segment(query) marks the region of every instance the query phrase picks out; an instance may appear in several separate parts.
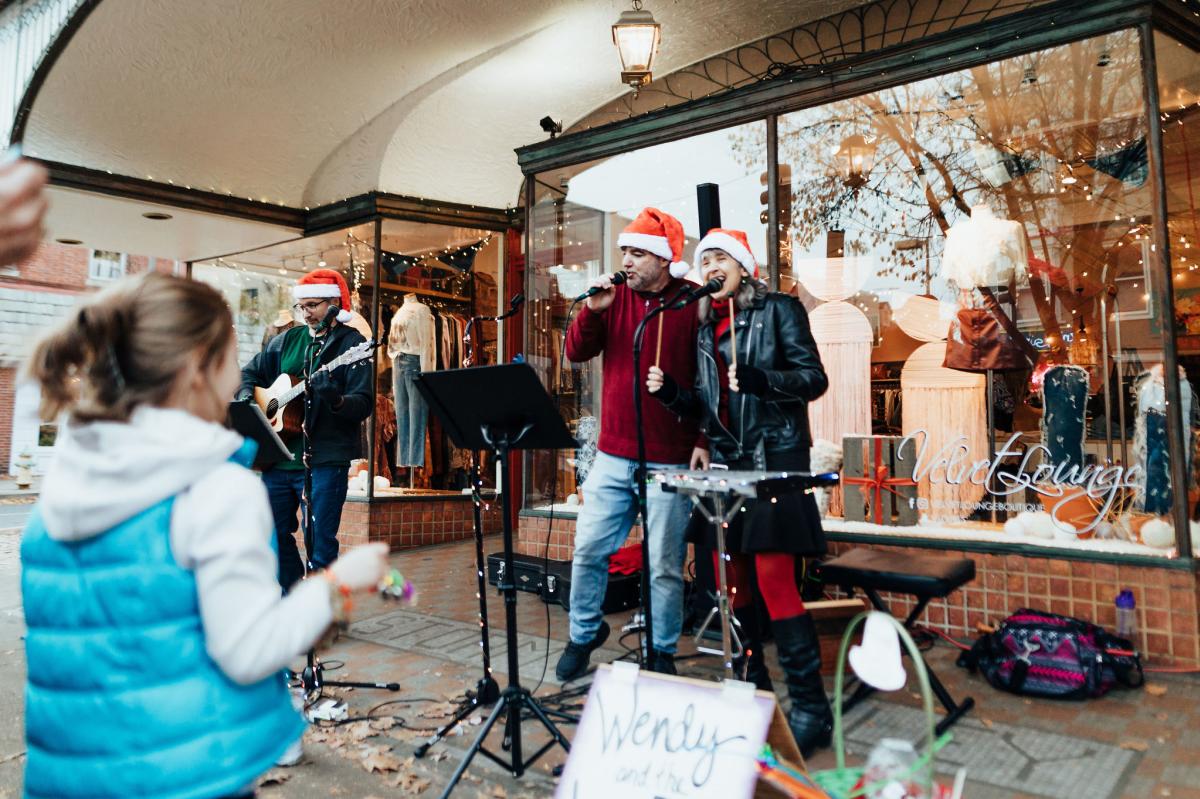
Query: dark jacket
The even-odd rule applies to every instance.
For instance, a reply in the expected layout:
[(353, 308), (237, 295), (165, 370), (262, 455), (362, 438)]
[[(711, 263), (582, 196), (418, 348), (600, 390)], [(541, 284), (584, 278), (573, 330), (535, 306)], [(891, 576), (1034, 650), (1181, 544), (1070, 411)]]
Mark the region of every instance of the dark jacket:
[[(330, 375), (342, 394), (342, 404), (335, 410), (318, 397), (306, 420), (306, 425), (313, 435), (314, 466), (348, 465), (350, 461), (360, 456), (360, 424), (372, 413), (373, 379), (372, 358), (355, 364), (338, 367)], [(243, 399), (252, 396), (253, 387), (269, 387), (281, 374), (280, 363), (285, 335), (278, 335), (242, 369), (242, 383), (236, 398)], [(361, 334), (349, 326), (339, 324), (333, 327), (326, 336), (319, 359), (321, 365), (328, 363), (354, 346), (365, 341)], [(292, 402), (304, 402), (303, 397), (298, 397)]]
[[(720, 422), (718, 411), (720, 384), (714, 348), (714, 323), (706, 323), (699, 329), (696, 383), (692, 389), (681, 386), (677, 397), (667, 407), (680, 413), (702, 417), (715, 461), (726, 463), (751, 459), (757, 469), (772, 468), (767, 460), (768, 453), (782, 453), (809, 448), (812, 442), (806, 405), (825, 393), (829, 383), (810, 329), (806, 310), (795, 297), (771, 292), (746, 309), (737, 312), (735, 321), (738, 364), (756, 367), (765, 371), (769, 388), (763, 398), (743, 393), (731, 394), (729, 412), (730, 430)], [(723, 337), (720, 346), (725, 364), (731, 363), (730, 336)]]

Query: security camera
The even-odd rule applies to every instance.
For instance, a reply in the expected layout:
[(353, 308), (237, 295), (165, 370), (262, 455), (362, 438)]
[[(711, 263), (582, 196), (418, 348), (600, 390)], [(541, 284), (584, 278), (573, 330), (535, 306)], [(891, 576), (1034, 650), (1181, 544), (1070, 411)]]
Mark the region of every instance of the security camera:
[(544, 116), (539, 122), (541, 129), (550, 135), (553, 139), (557, 134), (562, 132), (562, 127), (561, 123), (557, 123), (549, 116)]

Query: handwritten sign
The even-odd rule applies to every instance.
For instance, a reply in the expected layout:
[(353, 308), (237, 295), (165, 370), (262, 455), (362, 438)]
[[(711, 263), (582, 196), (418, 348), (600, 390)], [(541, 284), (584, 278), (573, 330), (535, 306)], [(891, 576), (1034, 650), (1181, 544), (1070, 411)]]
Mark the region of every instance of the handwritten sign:
[(652, 674), (621, 663), (597, 669), (556, 795), (560, 799), (670, 799), (674, 797), (715, 797), (733, 799), (753, 796), (757, 779), (756, 758), (778, 711), (772, 695), (754, 691), (750, 684), (726, 684)]

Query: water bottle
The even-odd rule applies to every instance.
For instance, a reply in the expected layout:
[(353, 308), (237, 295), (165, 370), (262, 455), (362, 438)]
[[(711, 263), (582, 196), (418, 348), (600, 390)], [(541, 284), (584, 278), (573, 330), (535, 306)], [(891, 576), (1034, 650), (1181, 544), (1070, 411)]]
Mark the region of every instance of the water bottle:
[(1132, 589), (1122, 589), (1115, 599), (1116, 615), (1116, 636), (1133, 640), (1136, 633), (1136, 606)]

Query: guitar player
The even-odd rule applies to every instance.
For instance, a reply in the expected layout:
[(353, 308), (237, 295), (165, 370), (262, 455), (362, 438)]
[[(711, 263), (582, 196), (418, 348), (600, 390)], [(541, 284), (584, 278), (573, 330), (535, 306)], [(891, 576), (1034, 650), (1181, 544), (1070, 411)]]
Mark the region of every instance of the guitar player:
[[(318, 570), (336, 560), (339, 546), (337, 535), (348, 482), (347, 473), (350, 461), (359, 456), (360, 425), (372, 412), (372, 369), (371, 361), (314, 373), (309, 385), (315, 400), (305, 419), (313, 445), (312, 477), (314, 522), (312, 564)], [(290, 329), (277, 336), (243, 368), (237, 399), (252, 401), (255, 387), (267, 388), (283, 373), (299, 379), (308, 370), (316, 370), (366, 339), (347, 323), (351, 318), (349, 289), (341, 274), (329, 269), (315, 269), (299, 279), (292, 292), (305, 324)], [(279, 581), (285, 592), (305, 574), (294, 535), (304, 486), (303, 439), (299, 434), (284, 439), (295, 458), (262, 472), (273, 515), (278, 549)], [(293, 403), (304, 403), (306, 398), (300, 395)]]

